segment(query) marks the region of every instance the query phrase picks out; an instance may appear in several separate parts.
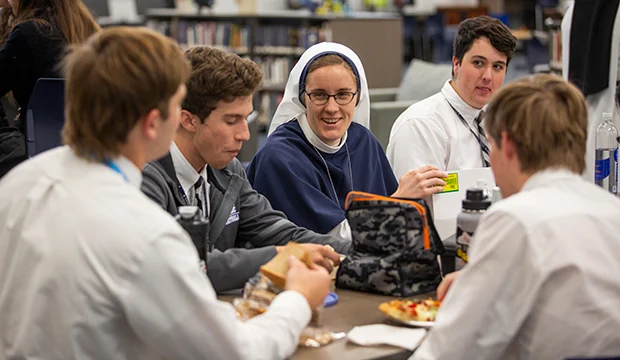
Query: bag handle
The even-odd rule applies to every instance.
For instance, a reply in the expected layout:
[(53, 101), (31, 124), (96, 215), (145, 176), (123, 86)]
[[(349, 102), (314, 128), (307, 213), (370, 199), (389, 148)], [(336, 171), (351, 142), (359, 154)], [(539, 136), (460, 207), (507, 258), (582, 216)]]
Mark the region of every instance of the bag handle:
[(345, 201), (345, 210), (347, 210), (353, 201), (368, 201), (373, 200), (386, 201), (396, 203), (401, 203), (413, 206), (418, 211), (422, 218), (424, 223), (423, 230), (424, 249), (426, 250), (430, 249), (430, 243), (429, 228), (426, 208), (422, 205), (412, 200), (388, 197), (359, 191), (352, 191), (347, 194)]

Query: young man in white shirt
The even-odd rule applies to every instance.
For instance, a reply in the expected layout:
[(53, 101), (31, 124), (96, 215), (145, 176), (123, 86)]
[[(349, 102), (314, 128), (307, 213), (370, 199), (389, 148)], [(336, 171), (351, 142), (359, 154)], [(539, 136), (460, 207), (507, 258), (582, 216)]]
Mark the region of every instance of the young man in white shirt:
[(620, 200), (602, 189), (582, 179), (580, 175), (585, 167), (587, 128), (587, 108), (583, 96), (576, 87), (553, 75), (537, 75), (505, 86), (490, 103), (485, 115), (485, 125), (490, 143), (492, 169), (504, 199), (493, 205), (481, 219), (468, 254), (470, 262), (460, 272), (448, 275), (438, 290), (438, 299), (445, 295), (434, 328), (411, 359), (548, 359), (589, 358), (620, 355), (620, 264)]
[(321, 267), (309, 268), (291, 258), (285, 291), (276, 297), (267, 312), (244, 323), (238, 320), (233, 305), (218, 301), (209, 281), (199, 268), (196, 250), (187, 234), (170, 215), (163, 211), (140, 191), (141, 169), (146, 162), (163, 156), (167, 151), (178, 126), (189, 67), (176, 43), (149, 29), (116, 27), (103, 30), (72, 51), (66, 59), (66, 123), (62, 135), (67, 146), (49, 151), (18, 166), (0, 182), (0, 325), (0, 359), (286, 359), (295, 351), (300, 333), (310, 320), (311, 310), (321, 304), (330, 288), (329, 274)]
[(314, 261), (331, 271), (331, 262), (339, 264), (339, 255), (335, 251), (346, 253), (351, 244), (349, 240), (318, 234), (300, 227), (287, 220), (283, 213), (273, 210), (268, 200), (252, 188), (240, 163), (235, 157), (243, 144), (250, 136), (246, 119), (253, 110), (253, 93), (262, 83), (262, 74), (259, 67), (255, 62), (221, 50), (204, 46), (186, 50), (185, 56), (192, 66), (192, 72), (187, 84), (187, 95), (182, 104), (180, 125), (168, 154), (162, 158), (147, 164), (144, 169), (142, 189), (144, 193), (172, 215), (177, 215), (179, 206), (198, 205), (210, 221), (209, 239), (211, 247), (206, 255), (207, 275), (218, 293), (243, 287), (247, 280), (258, 272), (259, 267), (275, 256), (279, 248), (290, 241), (302, 243), (311, 254)]
[(486, 16), (481, 16), (464, 20), (459, 26), (453, 45), (453, 79), (447, 80), (440, 92), (412, 105), (399, 116), (392, 127), (386, 154), (397, 178), (410, 170), (429, 164), (443, 171), (477, 168), (488, 166), (488, 146), (479, 120), (482, 109), (503, 83), (507, 68), (516, 46), (516, 39), (509, 29), (497, 19)]

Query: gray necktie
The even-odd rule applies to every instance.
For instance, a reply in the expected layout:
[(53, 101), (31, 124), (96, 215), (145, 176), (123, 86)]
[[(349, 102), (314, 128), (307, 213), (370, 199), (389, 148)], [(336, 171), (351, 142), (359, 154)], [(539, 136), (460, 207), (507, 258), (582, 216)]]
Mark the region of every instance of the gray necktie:
[(482, 121), (483, 111), (480, 111), (479, 115), (475, 120), (478, 129), (479, 137), (479, 142), (481, 149), (481, 153), (484, 167), (490, 167), (490, 159), (488, 141), (483, 127), (481, 123)]

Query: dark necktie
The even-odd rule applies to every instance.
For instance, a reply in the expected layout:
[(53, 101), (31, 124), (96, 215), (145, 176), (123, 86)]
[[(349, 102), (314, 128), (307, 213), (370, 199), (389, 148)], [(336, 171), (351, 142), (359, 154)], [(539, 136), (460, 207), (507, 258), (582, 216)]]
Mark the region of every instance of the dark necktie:
[(475, 120), (478, 130), (479, 138), (478, 138), (480, 145), (481, 149), (481, 153), (484, 167), (490, 167), (490, 158), (488, 142), (484, 129), (481, 123), (482, 119), (483, 111), (481, 111), (478, 116)]
[(203, 201), (207, 200), (205, 199), (201, 199), (202, 195), (206, 193), (205, 192), (203, 188), (204, 184), (204, 180), (202, 176), (199, 176), (199, 177), (195, 184), (193, 185), (196, 202), (197, 206), (205, 217), (207, 217), (206, 210), (203, 206)]

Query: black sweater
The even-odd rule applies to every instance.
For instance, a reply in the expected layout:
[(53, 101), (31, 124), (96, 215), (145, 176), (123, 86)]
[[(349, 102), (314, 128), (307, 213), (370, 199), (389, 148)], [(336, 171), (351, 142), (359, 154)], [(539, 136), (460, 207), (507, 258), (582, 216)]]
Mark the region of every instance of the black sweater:
[(0, 53), (0, 97), (12, 90), (16, 101), (21, 109), (21, 120), (25, 119), (26, 108), (36, 82), (40, 77), (59, 77), (58, 64), (63, 54), (66, 43), (63, 35), (55, 26), (43, 25), (34, 21), (27, 21), (14, 27)]

